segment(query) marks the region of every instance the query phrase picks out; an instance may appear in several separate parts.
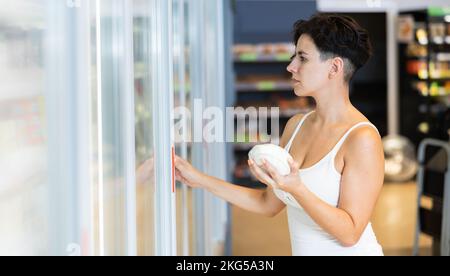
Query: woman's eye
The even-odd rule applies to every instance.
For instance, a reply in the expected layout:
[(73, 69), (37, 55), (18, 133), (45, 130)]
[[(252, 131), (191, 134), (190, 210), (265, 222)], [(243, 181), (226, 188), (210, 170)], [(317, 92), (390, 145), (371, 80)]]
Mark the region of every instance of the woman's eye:
[(306, 61), (306, 58), (305, 58), (301, 56), (300, 59), (302, 62)]

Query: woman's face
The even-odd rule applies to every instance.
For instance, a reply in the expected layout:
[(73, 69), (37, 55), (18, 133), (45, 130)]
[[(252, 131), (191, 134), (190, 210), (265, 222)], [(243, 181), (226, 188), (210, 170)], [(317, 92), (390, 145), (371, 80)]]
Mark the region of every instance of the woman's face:
[(297, 96), (314, 96), (317, 92), (327, 85), (329, 80), (330, 60), (322, 61), (320, 57), (320, 53), (309, 35), (304, 34), (299, 37), (296, 47), (296, 52), (292, 59), (292, 60), (287, 69), (292, 75), (292, 84), (294, 91)]

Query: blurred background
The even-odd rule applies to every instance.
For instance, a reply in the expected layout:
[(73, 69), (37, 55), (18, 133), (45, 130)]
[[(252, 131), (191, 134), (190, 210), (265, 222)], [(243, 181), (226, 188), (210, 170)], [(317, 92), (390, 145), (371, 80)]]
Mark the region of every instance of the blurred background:
[[(386, 158), (385, 184), (373, 216), (373, 227), (386, 255), (450, 255), (450, 190), (448, 182), (450, 71), (450, 6), (448, 1), (354, 0), (335, 1), (331, 0), (67, 0), (0, 0), (0, 255), (291, 255), (286, 213), (284, 211), (272, 219), (249, 213), (227, 203), (202, 190), (192, 189), (175, 182), (173, 164), (174, 153), (187, 159), (202, 171), (239, 185), (260, 189), (265, 187), (251, 177), (246, 163), (248, 151), (256, 144), (270, 139), (276, 144), (288, 119), (297, 113), (306, 113), (315, 108), (313, 99), (294, 96), (286, 68), (294, 49), (291, 33), (293, 23), (319, 12), (350, 15), (370, 32), (375, 55), (357, 74), (349, 86), (352, 103), (375, 124), (382, 135)], [(192, 111), (197, 103), (203, 108), (216, 107), (224, 111), (226, 107), (278, 107), (280, 112), (266, 118), (281, 125), (278, 133), (274, 128), (262, 135), (245, 110), (238, 112), (227, 123), (233, 123), (242, 115), (247, 121), (243, 129), (233, 127), (221, 131), (236, 142), (206, 143), (191, 139), (208, 123), (204, 120), (186, 120), (174, 114), (174, 107), (184, 107)], [(176, 128), (184, 126), (182, 135)]]

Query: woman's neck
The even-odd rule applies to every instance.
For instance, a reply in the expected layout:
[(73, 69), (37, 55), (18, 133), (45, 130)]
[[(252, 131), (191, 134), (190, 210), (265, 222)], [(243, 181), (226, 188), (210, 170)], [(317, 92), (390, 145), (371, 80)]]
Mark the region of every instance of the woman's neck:
[(350, 101), (349, 96), (349, 91), (348, 87), (342, 86), (335, 89), (328, 89), (319, 93), (314, 97), (316, 102), (315, 117), (314, 121), (320, 126), (329, 126), (334, 125), (340, 122), (346, 122), (349, 118), (349, 114), (356, 111)]

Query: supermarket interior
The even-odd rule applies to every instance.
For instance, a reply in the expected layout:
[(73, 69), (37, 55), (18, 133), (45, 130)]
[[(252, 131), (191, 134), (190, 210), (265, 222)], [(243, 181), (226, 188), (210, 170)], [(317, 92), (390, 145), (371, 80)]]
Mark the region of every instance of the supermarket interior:
[[(250, 211), (264, 205), (237, 203), (254, 200), (253, 195), (267, 195), (273, 189), (256, 176), (248, 161), (250, 151), (263, 144), (286, 145), (282, 135), (294, 118), (305, 118), (319, 106), (313, 96), (299, 96), (292, 81), (293, 65), (298, 49), (293, 30), (299, 21), (322, 15), (329, 18), (351, 18), (369, 34), (372, 54), (368, 62), (357, 71), (347, 85), (350, 103), (378, 129), (384, 157), (384, 174), (379, 192), (372, 195), (376, 202), (371, 208), (369, 225), (384, 256), (450, 256), (450, 22), (450, 4), (448, 0), (69, 0), (0, 0), (0, 255), (30, 256), (276, 256), (307, 255), (295, 241), (294, 209), (275, 193), (272, 199), (282, 207), (267, 217), (262, 210)], [(317, 247), (333, 244), (333, 250), (313, 251), (312, 255), (363, 255), (358, 240), (351, 246), (342, 246), (339, 237), (328, 231), (327, 224), (313, 215), (313, 208), (297, 199), (295, 203), (326, 241), (317, 241)], [(185, 167), (201, 173), (206, 184), (190, 183)], [(333, 214), (347, 213), (341, 202), (329, 207)], [(314, 244), (316, 237), (298, 244)], [(316, 183), (325, 182), (326, 177), (317, 176)], [(343, 61), (336, 51), (331, 59)], [(339, 198), (345, 198), (342, 181)], [(309, 140), (324, 141), (309, 134)], [(372, 180), (361, 179), (360, 187)]]

